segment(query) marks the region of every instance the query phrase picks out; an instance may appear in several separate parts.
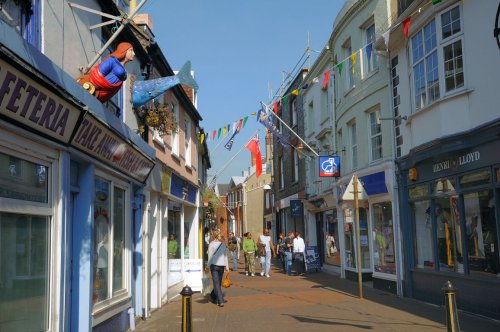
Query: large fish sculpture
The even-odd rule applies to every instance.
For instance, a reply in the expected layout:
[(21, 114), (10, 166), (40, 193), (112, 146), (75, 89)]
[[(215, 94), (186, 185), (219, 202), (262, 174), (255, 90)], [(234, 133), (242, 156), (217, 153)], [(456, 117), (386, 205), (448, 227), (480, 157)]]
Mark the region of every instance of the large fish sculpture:
[(133, 106), (138, 107), (161, 95), (174, 86), (179, 84), (187, 86), (197, 90), (198, 86), (191, 74), (191, 64), (188, 60), (176, 75), (142, 81), (135, 81), (133, 86), (132, 97)]

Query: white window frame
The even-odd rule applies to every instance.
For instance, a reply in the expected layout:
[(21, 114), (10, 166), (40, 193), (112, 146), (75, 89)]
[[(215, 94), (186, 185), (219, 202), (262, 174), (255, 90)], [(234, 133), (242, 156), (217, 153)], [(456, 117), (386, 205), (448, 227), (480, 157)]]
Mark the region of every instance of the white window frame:
[(58, 222), (54, 205), (55, 203), (54, 197), (58, 196), (59, 163), (58, 160), (58, 153), (35, 142), (13, 134), (0, 136), (0, 152), (13, 157), (48, 167), (46, 176), (47, 190), (47, 203), (43, 203), (3, 197), (0, 197), (0, 211), (10, 213), (33, 216), (34, 215), (48, 218), (48, 230), (47, 279), (46, 302), (47, 314), (45, 321), (47, 330), (55, 330), (58, 323), (53, 317), (59, 315), (59, 308), (55, 303), (54, 298), (55, 294), (54, 289), (59, 288), (58, 264), (54, 264), (54, 260), (60, 259), (57, 249), (60, 248), (60, 237), (57, 231)]
[(375, 23), (373, 23), (366, 27), (364, 31), (365, 37), (365, 44), (367, 45), (372, 42), (372, 50), (371, 55), (369, 60), (368, 58), (368, 54), (365, 48), (364, 52), (366, 57), (365, 66), (365, 72), (367, 76), (374, 72), (378, 70), (378, 63), (377, 56), (375, 51), (374, 44), (376, 39), (375, 28)]
[(316, 129), (315, 126), (315, 117), (314, 102), (312, 99), (308, 105), (307, 119), (307, 123), (309, 128), (310, 135), (309, 133), (308, 137), (311, 137), (314, 133)]
[(358, 154), (357, 133), (357, 128), (356, 123), (354, 120), (353, 122), (349, 124), (350, 148), (351, 166), (352, 170), (353, 170), (357, 169), (358, 165)]
[(352, 69), (352, 62), (351, 58), (352, 54), (352, 48), (350, 44), (350, 43), (344, 47), (345, 57), (347, 60), (344, 66), (345, 82), (345, 93), (347, 93), (352, 89), (354, 88), (354, 79)]
[[(382, 159), (383, 153), (383, 148), (382, 133), (380, 117), (380, 110), (376, 110), (369, 113), (368, 114), (369, 121), (368, 122), (369, 143), (370, 149), (370, 161), (376, 161)], [(380, 137), (380, 146), (376, 147), (374, 143)], [(376, 157), (377, 151), (375, 150), (379, 150), (379, 157)]]
[[(171, 136), (171, 152), (175, 157), (179, 158), (179, 135), (178, 128), (177, 130), (173, 130)], [(172, 101), (172, 108), (175, 118), (178, 124), (180, 122), (179, 115), (179, 105), (177, 100), (173, 100), (175, 101)]]
[(192, 147), (191, 140), (192, 132), (191, 128), (192, 128), (191, 120), (186, 114), (185, 117), (184, 125), (185, 141), (185, 156), (184, 154), (185, 162), (185, 166), (187, 167), (191, 167), (192, 165), (192, 152), (191, 145)]
[[(410, 67), (412, 87), (412, 109), (414, 113), (426, 108), (448, 95), (457, 93), (457, 92), (466, 88), (466, 78), (464, 74), (464, 56), (463, 19), (462, 6), (458, 4), (455, 6), (447, 8), (434, 16), (414, 34), (410, 38), (409, 48), (410, 52)], [(459, 42), (462, 50), (461, 58), (462, 69), (457, 72), (463, 75), (462, 84), (455, 87), (447, 91), (445, 74), (444, 49), (449, 46)], [(434, 24), (435, 30), (434, 40), (435, 45), (430, 51), (423, 50), (423, 56), (416, 61), (413, 60), (414, 52), (414, 39), (421, 35), (422, 41), (421, 46), (424, 47), (426, 38), (424, 29), (433, 24)], [(459, 12), (460, 30), (448, 37), (443, 38), (442, 33), (442, 16), (458, 8)], [(434, 99), (430, 99), (428, 76), (427, 66), (435, 60), (438, 64), (432, 64), (433, 68), (437, 68), (437, 88), (437, 95)], [(415, 80), (416, 65), (424, 65), (422, 77), (425, 88), (424, 93), (426, 99), (419, 98), (420, 94), (417, 95)]]

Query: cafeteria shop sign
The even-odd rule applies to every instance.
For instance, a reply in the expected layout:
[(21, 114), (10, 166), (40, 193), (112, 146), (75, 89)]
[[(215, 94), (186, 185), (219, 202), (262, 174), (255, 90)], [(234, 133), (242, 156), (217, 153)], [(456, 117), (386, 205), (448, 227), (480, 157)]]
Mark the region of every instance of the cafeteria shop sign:
[(56, 140), (67, 144), (75, 127), (81, 112), (75, 107), (57, 95), (6, 62), (0, 59), (0, 113), (5, 116)]
[(72, 145), (103, 161), (142, 182), (146, 180), (151, 170), (154, 166), (154, 162), (135, 149), (127, 142), (114, 133), (106, 126), (101, 123), (87, 112), (73, 139)]

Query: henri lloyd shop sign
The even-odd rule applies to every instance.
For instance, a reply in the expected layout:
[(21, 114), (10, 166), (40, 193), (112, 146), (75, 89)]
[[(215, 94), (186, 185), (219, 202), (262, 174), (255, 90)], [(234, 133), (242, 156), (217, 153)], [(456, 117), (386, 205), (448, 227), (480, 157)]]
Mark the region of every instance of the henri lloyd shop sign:
[(0, 114), (23, 124), (35, 130), (64, 143), (68, 143), (77, 121), (80, 114), (79, 110), (29, 77), (13, 67), (0, 58)]
[(152, 161), (140, 153), (108, 128), (95, 119), (95, 118), (87, 113), (78, 129), (76, 134), (73, 139), (72, 144), (84, 151), (132, 176), (134, 178), (142, 182), (145, 181), (150, 171), (154, 165)]
[(451, 169), (455, 170), (459, 168), (467, 165), (472, 163), (480, 161), (481, 155), (479, 151), (473, 151), (460, 156), (443, 161), (433, 164), (433, 173), (444, 171)]

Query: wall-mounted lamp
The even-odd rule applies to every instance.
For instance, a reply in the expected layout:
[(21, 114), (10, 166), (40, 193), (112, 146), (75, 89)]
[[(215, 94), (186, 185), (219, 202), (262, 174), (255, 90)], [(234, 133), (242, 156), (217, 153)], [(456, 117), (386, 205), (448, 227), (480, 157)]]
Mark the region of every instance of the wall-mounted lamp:
[(379, 120), (405, 120), (405, 121), (407, 120), (407, 116), (405, 115), (402, 116), (400, 115), (396, 117), (383, 118), (379, 118)]

